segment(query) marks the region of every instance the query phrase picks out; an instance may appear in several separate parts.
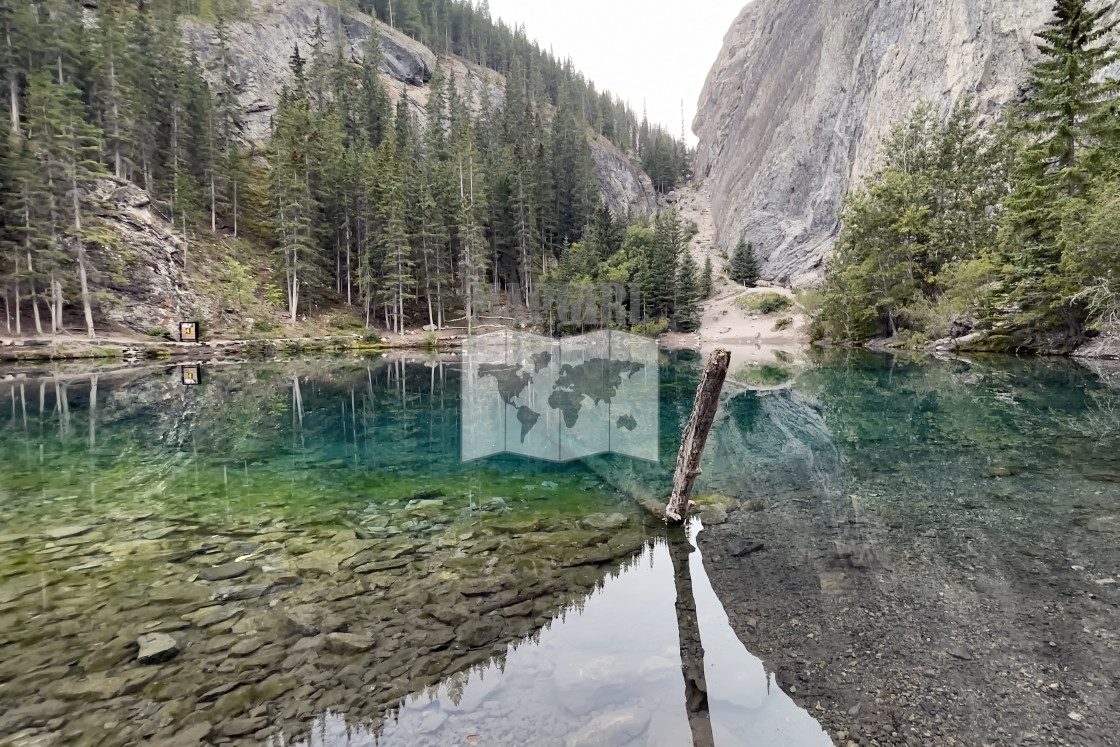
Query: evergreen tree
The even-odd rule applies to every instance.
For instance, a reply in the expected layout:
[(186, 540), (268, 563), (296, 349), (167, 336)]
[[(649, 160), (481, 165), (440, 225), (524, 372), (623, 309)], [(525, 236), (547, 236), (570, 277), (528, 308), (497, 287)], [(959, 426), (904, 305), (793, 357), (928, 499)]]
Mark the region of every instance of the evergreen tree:
[(713, 286), (714, 280), (713, 276), (714, 270), (712, 261), (710, 255), (705, 257), (705, 261), (700, 281), (700, 299), (705, 300), (711, 297), (713, 290)]
[(1114, 106), (1120, 89), (1120, 81), (1101, 76), (1105, 68), (1119, 59), (1114, 34), (1116, 23), (1105, 23), (1106, 5), (1095, 9), (1089, 0), (1058, 0), (1054, 7), (1054, 17), (1038, 35), (1042, 59), (1031, 69), (1031, 91), (1017, 112), (1016, 123), (1024, 143), (1015, 174), (1013, 191), (1008, 197), (1004, 256), (1012, 271), (1003, 278), (1001, 296), (994, 305), (1025, 311), (1010, 323), (1017, 329), (1008, 333), (1015, 345), (1029, 343), (1039, 331), (1060, 325), (1072, 335), (1078, 334), (1086, 311), (1078, 299), (1081, 290), (1059, 269), (1064, 255), (1076, 251), (1081, 240), (1077, 230), (1088, 207), (1086, 202), (1093, 181), (1107, 172), (1107, 158), (1101, 157), (1115, 146)]
[[(42, 170), (43, 180), (37, 185), (43, 192), (32, 197), (46, 201), (47, 207), (44, 223), (38, 229), (58, 252), (66, 245), (72, 246), (77, 269), (80, 296), (89, 338), (96, 336), (89, 283), (91, 270), (86, 247), (88, 221), (83, 204), (85, 192), (103, 171), (100, 161), (101, 132), (85, 120), (86, 112), (78, 91), (72, 84), (56, 82), (49, 71), (34, 73), (29, 82), (28, 107), (28, 135)], [(61, 278), (52, 278), (56, 304), (55, 330), (61, 322)]]
[(678, 329), (685, 332), (695, 331), (700, 326), (700, 301), (702, 300), (700, 280), (698, 276), (698, 267), (691, 253), (686, 250), (683, 254), (676, 282), (677, 288), (677, 305), (675, 317)]
[(744, 236), (736, 246), (731, 259), (729, 270), (729, 274), (732, 281), (749, 288), (757, 285), (761, 275), (761, 269), (752, 243), (747, 242)]

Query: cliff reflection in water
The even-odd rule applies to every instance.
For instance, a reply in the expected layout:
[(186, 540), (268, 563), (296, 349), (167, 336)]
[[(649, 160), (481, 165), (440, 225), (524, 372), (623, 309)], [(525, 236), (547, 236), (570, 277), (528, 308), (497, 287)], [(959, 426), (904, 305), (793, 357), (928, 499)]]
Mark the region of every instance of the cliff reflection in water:
[(499, 662), (456, 674), (431, 688), (411, 694), (381, 729), (356, 724), (348, 715), (330, 712), (321, 715), (301, 744), (315, 747), (462, 744), (523, 745), (614, 745), (758, 747), (832, 744), (819, 725), (778, 687), (761, 662), (744, 648), (729, 626), (727, 616), (704, 571), (702, 558), (689, 541), (701, 527), (696, 521), (686, 535), (652, 540), (638, 555), (604, 578), (601, 586), (526, 641), (512, 645)]

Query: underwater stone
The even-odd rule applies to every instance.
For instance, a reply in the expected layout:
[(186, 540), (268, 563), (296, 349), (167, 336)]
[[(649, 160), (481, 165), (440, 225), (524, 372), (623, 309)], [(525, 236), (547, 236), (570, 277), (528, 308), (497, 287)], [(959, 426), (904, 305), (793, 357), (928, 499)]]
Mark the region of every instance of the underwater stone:
[(140, 636), (137, 641), (139, 648), (136, 661), (141, 664), (153, 664), (165, 662), (180, 654), (180, 648), (175, 639), (165, 633), (148, 633)]
[(292, 608), (283, 613), (283, 619), (286, 626), (291, 632), (304, 636), (312, 636), (322, 632), (331, 632), (343, 630), (347, 627), (347, 623), (339, 617), (331, 613), (324, 607), (312, 604), (304, 604)]
[(580, 521), (580, 525), (588, 529), (602, 531), (611, 531), (619, 529), (625, 526), (629, 521), (627, 517), (620, 513), (614, 513), (612, 514), (592, 514), (585, 517)]
[(344, 655), (368, 652), (375, 644), (369, 635), (336, 632), (326, 635), (325, 649), (333, 653)]
[(651, 716), (650, 712), (642, 708), (633, 707), (602, 714), (566, 739), (566, 747), (608, 747), (612, 745), (628, 743), (647, 729)]
[(47, 538), (58, 540), (77, 536), (85, 534), (92, 530), (93, 525), (71, 525), (47, 530), (44, 534)]
[(198, 574), (198, 578), (202, 580), (211, 582), (216, 581), (228, 580), (242, 576), (249, 572), (253, 567), (254, 563), (247, 561), (242, 561), (201, 569)]

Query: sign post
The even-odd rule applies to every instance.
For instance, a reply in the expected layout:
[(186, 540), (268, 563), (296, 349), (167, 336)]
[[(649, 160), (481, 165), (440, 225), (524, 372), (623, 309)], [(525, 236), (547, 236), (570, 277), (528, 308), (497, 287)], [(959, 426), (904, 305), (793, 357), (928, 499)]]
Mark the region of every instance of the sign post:
[(200, 341), (200, 326), (198, 322), (179, 322), (179, 334), (181, 342), (192, 342), (196, 343)]

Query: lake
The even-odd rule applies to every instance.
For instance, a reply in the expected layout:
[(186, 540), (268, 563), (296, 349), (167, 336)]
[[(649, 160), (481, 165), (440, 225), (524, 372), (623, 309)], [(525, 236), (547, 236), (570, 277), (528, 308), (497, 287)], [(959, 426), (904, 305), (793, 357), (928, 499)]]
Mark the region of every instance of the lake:
[[(183, 368), (169, 364), (110, 371), (65, 365), (4, 371), (0, 383), (0, 741), (6, 744), (537, 745), (826, 745), (832, 743), (1106, 743), (1117, 724), (1117, 605), (1120, 601), (1120, 391), (1115, 371), (1066, 361), (946, 360), (848, 354), (735, 366), (698, 481), (699, 518), (686, 530), (667, 530), (636, 503), (663, 500), (702, 365), (699, 353), (660, 351), (657, 367), (655, 461), (610, 453), (558, 462), (509, 453), (474, 458), (482, 444), (479, 415), (463, 397), (479, 380), (458, 356), (305, 359)], [(649, 426), (611, 417), (611, 428), (637, 432)], [(533, 437), (538, 420), (521, 418), (521, 442)]]

